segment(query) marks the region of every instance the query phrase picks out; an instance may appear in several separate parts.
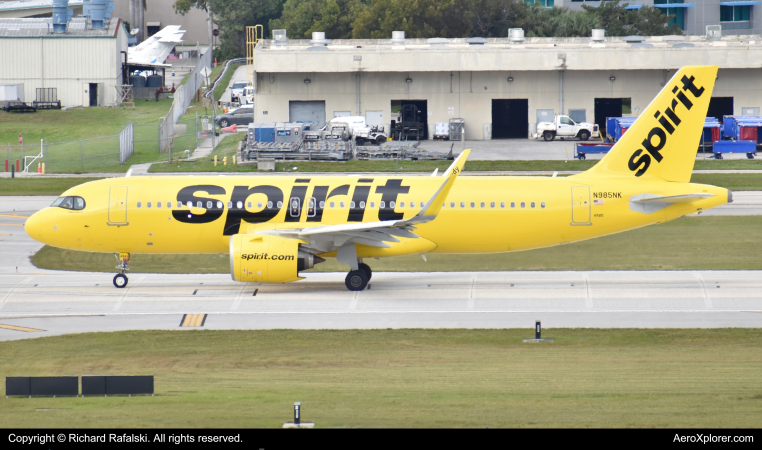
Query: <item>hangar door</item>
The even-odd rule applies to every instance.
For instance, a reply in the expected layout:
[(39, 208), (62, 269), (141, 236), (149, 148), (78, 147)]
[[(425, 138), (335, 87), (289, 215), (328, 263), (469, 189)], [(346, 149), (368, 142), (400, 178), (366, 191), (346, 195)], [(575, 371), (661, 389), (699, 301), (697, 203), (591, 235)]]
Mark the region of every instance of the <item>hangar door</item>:
[(631, 114), (631, 98), (594, 98), (594, 122), (598, 125), (600, 130), (604, 132), (606, 131), (606, 117), (621, 117), (625, 114)]
[(529, 131), (528, 112), (528, 99), (492, 99), (492, 139), (509, 138), (528, 138)]
[(733, 115), (734, 105), (734, 97), (711, 97), (709, 105), (707, 115), (707, 117), (716, 117), (722, 124), (724, 115)]
[(295, 123), (298, 122), (313, 122), (314, 126), (311, 129), (319, 129), (326, 125), (326, 116), (325, 101), (289, 101), (289, 122)]

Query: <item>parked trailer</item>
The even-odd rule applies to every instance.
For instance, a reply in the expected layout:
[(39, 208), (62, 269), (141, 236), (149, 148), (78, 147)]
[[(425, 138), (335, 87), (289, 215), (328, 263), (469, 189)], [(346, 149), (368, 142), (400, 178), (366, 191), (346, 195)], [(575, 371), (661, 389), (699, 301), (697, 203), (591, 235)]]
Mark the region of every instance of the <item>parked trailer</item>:
[(757, 153), (757, 146), (762, 143), (762, 117), (758, 116), (724, 116), (723, 119), (722, 141), (713, 144), (713, 151), (715, 159), (723, 159), (723, 153), (746, 153), (747, 159), (753, 159)]
[(575, 145), (574, 154), (574, 158), (581, 160), (585, 160), (587, 154), (605, 154), (609, 152), (614, 145), (614, 143), (598, 143), (592, 142), (588, 143), (580, 142), (576, 142)]

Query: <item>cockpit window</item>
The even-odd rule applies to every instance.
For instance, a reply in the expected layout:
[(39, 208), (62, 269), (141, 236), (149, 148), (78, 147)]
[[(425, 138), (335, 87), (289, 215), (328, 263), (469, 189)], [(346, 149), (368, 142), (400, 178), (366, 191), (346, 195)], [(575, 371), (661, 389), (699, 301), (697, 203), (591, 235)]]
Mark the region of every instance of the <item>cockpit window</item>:
[(60, 197), (55, 200), (51, 206), (52, 207), (60, 207), (65, 209), (76, 210), (83, 210), (86, 205), (85, 201), (82, 197), (74, 196), (68, 196), (66, 197)]

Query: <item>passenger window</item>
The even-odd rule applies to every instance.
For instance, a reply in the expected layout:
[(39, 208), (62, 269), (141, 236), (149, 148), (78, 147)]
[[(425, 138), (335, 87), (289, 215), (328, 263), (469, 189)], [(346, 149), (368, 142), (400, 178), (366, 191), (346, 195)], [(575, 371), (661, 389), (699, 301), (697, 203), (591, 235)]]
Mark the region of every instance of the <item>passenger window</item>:
[(400, 202), (400, 208), (404, 208), (405, 204), (405, 202)]
[(391, 201), (389, 205), (390, 210), (391, 209), (394, 209), (395, 207), (395, 202), (393, 201)]
[(521, 202), (520, 205), (521, 208), (525, 208), (526, 204), (525, 206), (525, 202)]
[(273, 207), (273, 203), (272, 201), (268, 201), (267, 204), (267, 208), (272, 209)]
[(161, 208), (162, 202), (157, 202), (157, 208)]
[(490, 205), (491, 208), (495, 208), (495, 202), (491, 202)]
[(485, 202), (481, 202), (480, 205), (481, 208), (485, 208)]
[(141, 208), (142, 206), (142, 202), (137, 202), (137, 208)]
[(505, 202), (500, 202), (500, 206), (501, 208), (505, 208)]
[(334, 208), (335, 206), (335, 202), (330, 202), (329, 206), (331, 207), (329, 208)]
[[(197, 201), (197, 208), (203, 208), (203, 202), (201, 201)], [(150, 205), (150, 202), (149, 203)]]
[(350, 208), (354, 208), (353, 209), (356, 207), (356, 203), (353, 201), (351, 201), (350, 204)]
[(460, 205), (461, 208), (465, 208), (465, 202), (461, 202)]
[(326, 208), (325, 207), (325, 202), (323, 201), (322, 200), (319, 204), (319, 208), (322, 209)]
[(187, 207), (190, 208), (192, 208), (193, 205), (191, 201), (188, 201), (187, 203)]
[(218, 209), (222, 209), (223, 207), (223, 203), (220, 201), (217, 202), (217, 207)]
[(281, 202), (283, 201), (278, 201), (277, 203), (277, 207), (278, 209), (282, 208), (283, 203)]
[(207, 201), (206, 205), (207, 209), (211, 209), (213, 206), (213, 202), (211, 201)]
[(542, 208), (544, 209), (546, 205), (545, 202), (541, 202), (541, 208)]
[(361, 201), (360, 204), (360, 208), (363, 209), (364, 209), (366, 205), (364, 201)]
[(383, 209), (386, 207), (385, 203), (386, 202), (382, 201), (380, 203), (380, 208)]
[(425, 203), (424, 202), (420, 202), (420, 206), (421, 208), (425, 207)]
[(510, 206), (511, 208), (515, 208), (515, 202), (511, 202)]
[(340, 207), (343, 208), (345, 207), (345, 202), (341, 201), (343, 202), (340, 202)]
[(375, 202), (370, 202), (370, 208), (375, 208)]
[(172, 208), (172, 202), (170, 201), (171, 202), (167, 202), (166, 205), (167, 208)]
[(233, 203), (229, 201), (227, 204), (227, 208), (230, 209), (234, 208), (233, 207)]
[(475, 208), (475, 202), (471, 202), (470, 205), (471, 208)]
[(147, 202), (147, 208), (151, 208), (152, 206), (152, 202)]
[(455, 202), (451, 202), (450, 205), (451, 208), (455, 208)]
[(536, 205), (535, 202), (531, 202), (530, 205), (531, 208), (535, 208)]
[(239, 200), (236, 204), (236, 206), (238, 209), (242, 209), (243, 207), (243, 203), (240, 201)]
[(262, 202), (258, 202), (257, 204), (258, 206), (256, 207), (261, 208), (263, 207), (263, 203)]
[(251, 202), (247, 202), (247, 208), (251, 208), (253, 207), (253, 203)]

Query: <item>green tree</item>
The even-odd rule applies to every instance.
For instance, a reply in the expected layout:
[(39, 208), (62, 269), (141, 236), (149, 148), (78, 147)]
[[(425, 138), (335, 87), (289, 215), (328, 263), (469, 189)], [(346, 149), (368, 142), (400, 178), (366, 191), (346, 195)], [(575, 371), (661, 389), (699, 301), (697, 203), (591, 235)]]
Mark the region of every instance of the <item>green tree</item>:
[(328, 39), (352, 39), (352, 23), (359, 12), (367, 6), (367, 0), (286, 0), (283, 9), (283, 14), (278, 18), (270, 20), (270, 29), (277, 29), (282, 28), (287, 30), (290, 38), (310, 38), (313, 31), (324, 31)]
[(265, 36), (269, 36), (269, 21), (281, 16), (282, 11), (285, 0), (177, 0), (173, 6), (178, 13), (185, 14), (192, 8), (201, 9), (207, 11), (211, 9), (216, 23), (220, 32), (220, 45), (215, 51), (215, 57), (222, 59), (227, 59), (244, 56), (246, 40), (245, 31), (247, 26), (251, 26), (259, 24), (263, 25)]
[(638, 11), (634, 18), (633, 26), (638, 35), (647, 36), (670, 35), (683, 35), (682, 31), (677, 24), (668, 25), (675, 15), (665, 15), (660, 8), (645, 6), (637, 10)]

